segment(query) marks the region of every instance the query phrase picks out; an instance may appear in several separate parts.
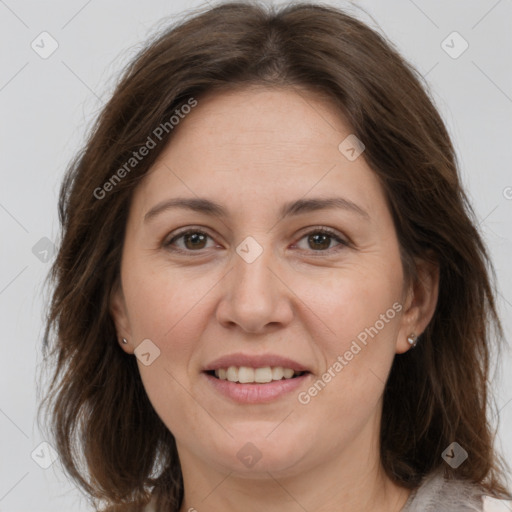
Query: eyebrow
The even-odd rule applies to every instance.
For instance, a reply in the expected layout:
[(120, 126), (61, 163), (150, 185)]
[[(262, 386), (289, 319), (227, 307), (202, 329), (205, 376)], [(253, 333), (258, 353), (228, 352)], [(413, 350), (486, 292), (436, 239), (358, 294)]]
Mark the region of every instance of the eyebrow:
[[(301, 199), (285, 203), (281, 208), (279, 214), (281, 218), (322, 210), (335, 208), (345, 210), (354, 213), (363, 218), (369, 220), (370, 217), (368, 213), (355, 203), (347, 199), (340, 197), (330, 197), (326, 198), (319, 198)], [(144, 223), (160, 214), (171, 209), (178, 208), (185, 209), (212, 216), (224, 217), (229, 217), (229, 212), (220, 204), (214, 201), (204, 198), (172, 198), (174, 199), (164, 200), (153, 207), (144, 215)]]

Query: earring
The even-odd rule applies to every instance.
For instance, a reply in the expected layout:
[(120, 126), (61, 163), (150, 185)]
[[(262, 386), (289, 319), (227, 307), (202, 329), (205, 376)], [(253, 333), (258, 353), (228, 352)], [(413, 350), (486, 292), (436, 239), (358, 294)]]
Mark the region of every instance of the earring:
[(407, 340), (409, 344), (410, 344), (413, 349), (417, 344), (418, 340), (418, 337), (413, 333), (407, 337)]
[(129, 342), (124, 338), (122, 338), (122, 342), (123, 344), (127, 344)]

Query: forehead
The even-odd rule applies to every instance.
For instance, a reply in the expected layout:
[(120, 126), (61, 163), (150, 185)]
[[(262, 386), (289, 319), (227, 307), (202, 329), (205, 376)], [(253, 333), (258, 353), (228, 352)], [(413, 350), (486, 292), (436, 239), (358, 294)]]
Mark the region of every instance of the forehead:
[(315, 196), (347, 191), (364, 203), (373, 196), (382, 194), (375, 176), (362, 157), (350, 162), (339, 149), (340, 143), (352, 134), (338, 108), (325, 97), (310, 91), (295, 89), (252, 87), (243, 89), (211, 93), (199, 98), (197, 106), (181, 119), (170, 141), (149, 173), (139, 186), (134, 198), (146, 212), (156, 202), (167, 198), (169, 194), (201, 197), (214, 196), (221, 202), (237, 203), (240, 208), (249, 206), (255, 198), (284, 202), (304, 196), (310, 192)]
[(322, 140), (328, 145), (333, 143), (336, 147), (340, 135), (351, 131), (340, 109), (323, 94), (300, 88), (249, 86), (244, 88), (210, 92), (198, 99), (198, 106), (185, 117), (174, 136), (174, 144), (180, 144), (184, 137), (188, 138), (192, 131), (200, 135), (208, 134), (218, 140), (224, 140), (229, 146), (241, 142), (259, 144), (264, 143), (269, 145), (269, 151), (279, 143), (306, 144), (314, 137), (317, 144)]

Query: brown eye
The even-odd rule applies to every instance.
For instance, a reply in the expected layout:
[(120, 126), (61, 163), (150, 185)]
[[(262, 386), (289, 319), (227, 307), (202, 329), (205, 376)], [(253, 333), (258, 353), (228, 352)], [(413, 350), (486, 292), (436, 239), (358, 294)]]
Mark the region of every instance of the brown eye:
[(206, 248), (206, 243), (208, 238), (210, 238), (208, 234), (198, 230), (189, 230), (178, 234), (166, 243), (166, 247), (176, 245), (175, 243), (182, 238), (184, 246), (177, 245), (177, 250), (188, 251), (192, 251), (204, 249)]
[(316, 233), (308, 236), (308, 242), (310, 246), (315, 250), (320, 249), (328, 249), (331, 243), (332, 238), (330, 235), (323, 233)]
[[(340, 237), (337, 233), (326, 228), (322, 228), (305, 234), (301, 239), (307, 238), (307, 247), (304, 249), (314, 252), (329, 252), (338, 250), (349, 245), (346, 241)], [(332, 247), (331, 245), (333, 240), (339, 244)]]

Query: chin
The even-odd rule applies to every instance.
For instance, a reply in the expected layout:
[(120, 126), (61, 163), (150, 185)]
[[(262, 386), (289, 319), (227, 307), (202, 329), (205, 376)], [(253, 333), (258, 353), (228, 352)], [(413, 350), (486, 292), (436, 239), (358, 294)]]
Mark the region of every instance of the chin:
[(209, 445), (210, 457), (222, 466), (224, 471), (232, 472), (240, 476), (251, 478), (263, 478), (268, 479), (268, 472), (276, 476), (291, 476), (304, 470), (303, 464), (307, 453), (307, 448), (302, 440), (282, 432), (279, 436), (275, 434), (275, 439), (266, 438), (272, 430), (267, 428), (262, 433), (256, 432), (252, 435), (237, 435), (234, 439), (230, 439), (228, 444), (213, 446)]

